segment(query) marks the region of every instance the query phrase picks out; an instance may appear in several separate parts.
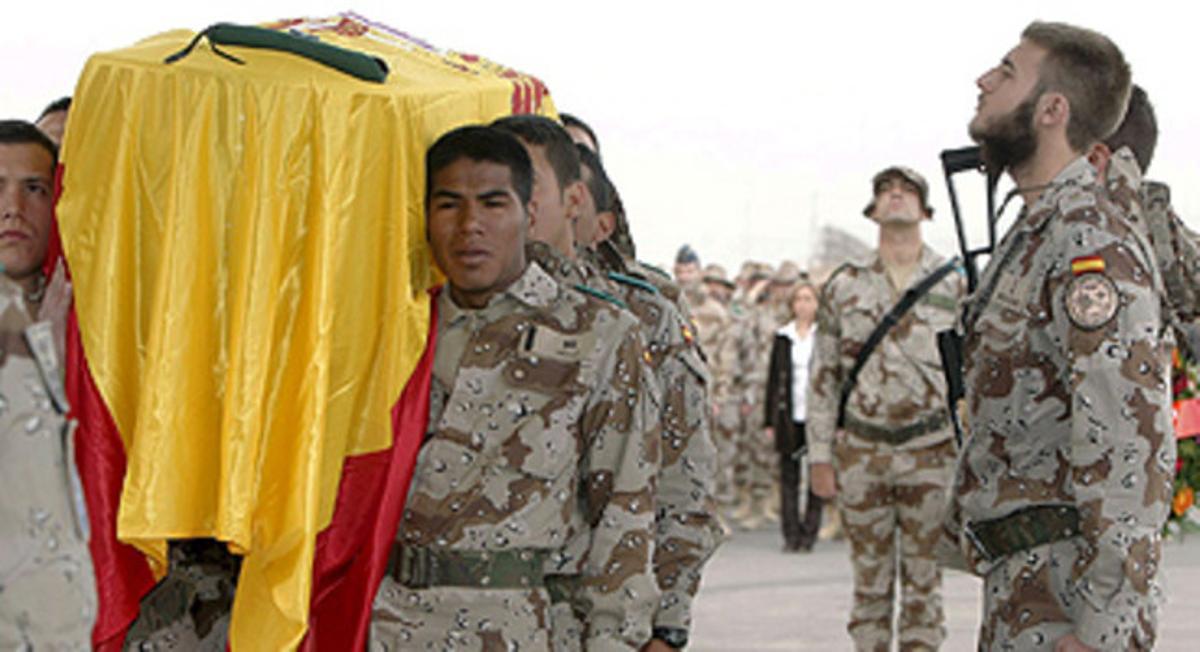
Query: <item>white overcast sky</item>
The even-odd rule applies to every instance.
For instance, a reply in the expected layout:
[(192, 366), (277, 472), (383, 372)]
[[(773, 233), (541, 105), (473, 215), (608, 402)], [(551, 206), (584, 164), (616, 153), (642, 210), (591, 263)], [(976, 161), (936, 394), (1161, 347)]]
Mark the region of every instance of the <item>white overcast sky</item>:
[[(930, 180), (936, 216), (927, 233), (933, 245), (948, 254), (955, 248), (949, 205), (937, 157), (941, 149), (969, 144), (964, 131), (976, 101), (975, 79), (1016, 43), (1021, 29), (1033, 19), (1066, 21), (1103, 31), (1119, 44), (1156, 106), (1162, 138), (1150, 175), (1172, 184), (1176, 207), (1194, 227), (1200, 219), (1200, 163), (1194, 153), (1199, 143), (1196, 14), (1191, 3), (1093, 0), (1089, 2), (786, 2), (564, 1), (358, 1), (352, 6), (311, 1), (115, 2), (13, 2), (4, 10), (5, 38), (0, 43), (0, 117), (34, 118), (47, 101), (72, 92), (86, 57), (173, 28), (198, 29), (217, 21), (256, 23), (287, 17), (327, 16), (349, 9), (449, 49), (477, 53), (537, 76), (547, 84), (559, 109), (580, 115), (599, 132), (605, 161), (625, 200), (643, 258), (666, 264), (682, 242), (693, 244), (704, 260), (735, 266), (745, 259), (807, 261), (816, 230), (823, 224), (837, 224), (874, 243), (874, 229), (859, 213), (869, 198), (869, 179), (875, 171), (894, 162), (914, 166)], [(971, 215), (981, 217), (981, 192), (965, 196)]]

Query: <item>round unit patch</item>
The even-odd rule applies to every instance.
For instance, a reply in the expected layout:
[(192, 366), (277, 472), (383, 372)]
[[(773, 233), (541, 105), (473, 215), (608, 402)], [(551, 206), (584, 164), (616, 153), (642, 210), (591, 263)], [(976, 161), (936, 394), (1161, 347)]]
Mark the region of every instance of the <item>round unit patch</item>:
[(1120, 303), (1118, 291), (1113, 281), (1104, 273), (1085, 273), (1073, 278), (1067, 288), (1065, 301), (1068, 317), (1076, 327), (1086, 330), (1093, 330), (1105, 325), (1116, 315)]

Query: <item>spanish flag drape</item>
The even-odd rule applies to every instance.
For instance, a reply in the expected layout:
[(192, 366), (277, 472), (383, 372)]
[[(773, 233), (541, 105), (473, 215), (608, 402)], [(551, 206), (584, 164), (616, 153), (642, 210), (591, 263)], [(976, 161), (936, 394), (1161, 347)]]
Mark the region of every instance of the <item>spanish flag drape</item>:
[[(394, 418), (425, 419), (397, 399), (425, 350), (431, 309), (426, 290), (436, 281), (423, 230), (423, 151), (437, 136), (454, 127), (517, 112), (553, 112), (541, 83), (478, 57), (446, 52), (351, 13), (329, 19), (282, 21), (268, 27), (311, 35), (323, 42), (379, 56), (391, 70), (383, 84), (364, 81), (290, 53), (222, 45), (245, 64), (219, 56), (205, 42), (174, 64), (163, 62), (193, 39), (190, 31), (169, 32), (90, 59), (77, 86), (63, 150), (62, 194), (57, 208), (62, 244), (74, 280), (78, 349), (70, 362), (81, 439), (111, 433), (116, 448), (100, 466), (79, 458), (86, 482), (99, 487), (98, 474), (123, 474), (118, 505), (89, 494), (92, 522), (112, 521), (112, 530), (93, 529), (126, 565), (133, 545), (156, 576), (165, 572), (167, 540), (212, 536), (244, 557), (230, 633), (234, 650), (285, 650), (301, 643), (309, 615), (317, 535), (330, 524), (339, 492), (377, 485), (341, 481), (343, 465), (393, 455)], [(128, 583), (118, 607), (102, 604), (96, 643), (122, 632), (130, 617), (129, 597), (144, 593), (150, 574), (116, 574), (99, 559), (100, 582)]]

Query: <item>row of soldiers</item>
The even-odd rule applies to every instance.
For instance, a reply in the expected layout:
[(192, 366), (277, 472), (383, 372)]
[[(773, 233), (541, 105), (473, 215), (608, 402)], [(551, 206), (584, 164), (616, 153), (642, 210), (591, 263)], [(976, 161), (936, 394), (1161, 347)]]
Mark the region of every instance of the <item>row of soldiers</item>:
[[(709, 375), (680, 290), (666, 274), (637, 261), (621, 201), (602, 164), (595, 135), (583, 122), (522, 115), (450, 131), (427, 150), (426, 213), (430, 251), (448, 280), (434, 300), (436, 318), (427, 425), (385, 575), (368, 599), (370, 649), (669, 649), (686, 647), (701, 570), (723, 538), (712, 494), (717, 455), (709, 432)], [(0, 176), (6, 229), (22, 228), (19, 245), (5, 248), (7, 322), (3, 368), (4, 460), (20, 465), (5, 473), (0, 530), (0, 648), (79, 649), (86, 647), (98, 601), (85, 530), (75, 526), (71, 458), (59, 447), (71, 437), (44, 385), (61, 373), (53, 369), (37, 374), (42, 345), (65, 321), (64, 305), (41, 276), (52, 219), (51, 182), (58, 147), (30, 122), (0, 122)], [(125, 647), (136, 649), (224, 650), (240, 561), (216, 540), (172, 541), (168, 574), (141, 600), (140, 615), (127, 631)]]
[(687, 244), (678, 251), (673, 269), (694, 318), (701, 348), (705, 353), (713, 379), (711, 401), (714, 440), (720, 453), (716, 492), (727, 525), (749, 530), (780, 519), (781, 494), (776, 442), (764, 435), (763, 404), (767, 389), (768, 358), (775, 332), (792, 319), (790, 299), (797, 284), (815, 281), (795, 261), (783, 261), (776, 270), (764, 262), (746, 261), (732, 281), (720, 264), (701, 265), (700, 256)]

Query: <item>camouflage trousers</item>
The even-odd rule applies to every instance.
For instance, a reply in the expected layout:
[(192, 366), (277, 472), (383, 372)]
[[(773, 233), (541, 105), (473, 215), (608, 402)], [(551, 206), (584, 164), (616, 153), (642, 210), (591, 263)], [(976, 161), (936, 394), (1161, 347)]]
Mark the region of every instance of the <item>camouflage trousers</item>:
[[(1093, 608), (1077, 596), (1072, 578), (1073, 567), (1080, 558), (1084, 543), (1077, 537), (1046, 544), (1007, 557), (995, 565), (984, 578), (984, 599), (978, 650), (982, 652), (1018, 650), (1022, 652), (1054, 651), (1057, 640), (1073, 632), (1083, 610)], [(1110, 649), (1136, 651), (1153, 649), (1157, 619), (1157, 601), (1151, 600), (1132, 620), (1134, 630), (1127, 640), (1120, 641)]]
[(890, 651), (895, 609), (895, 587), (898, 570), (901, 590), (898, 628), (900, 650), (936, 650), (945, 638), (941, 592), (941, 571), (934, 554), (956, 457), (953, 440), (918, 450), (900, 450), (890, 444), (871, 442), (849, 435), (835, 442), (833, 452), (838, 484), (837, 504), (845, 533), (850, 545), (854, 584), (854, 598), (848, 629), (857, 651)]
[(385, 576), (373, 604), (371, 617), (369, 651), (374, 652), (398, 652), (434, 650), (474, 651), (497, 650), (546, 651), (551, 650), (549, 600), (545, 589), (482, 589), (451, 587), (435, 587), (423, 589), (410, 589)]
[(734, 471), (737, 455), (738, 428), (726, 428), (714, 423), (713, 438), (717, 451), (717, 474), (714, 492), (714, 497), (720, 505), (729, 505), (735, 500), (735, 476)]
[(733, 469), (735, 486), (758, 498), (774, 495), (776, 491), (777, 476), (776, 472), (777, 458), (773, 442), (766, 440), (763, 433), (764, 429), (758, 421), (751, 418), (746, 420), (746, 424), (737, 435)]
[(127, 634), (124, 649), (141, 651), (178, 650), (206, 652), (225, 652), (232, 605), (240, 563), (238, 558), (229, 553), (223, 544), (209, 539), (172, 543), (169, 551), (170, 567), (168, 573), (142, 600), (139, 615)]

